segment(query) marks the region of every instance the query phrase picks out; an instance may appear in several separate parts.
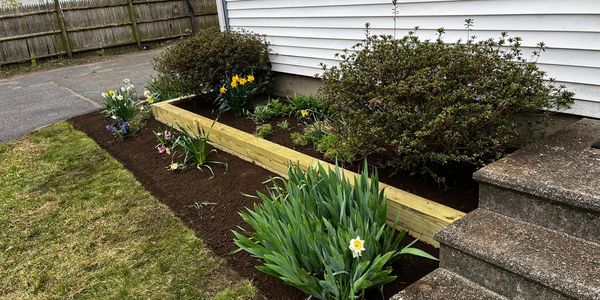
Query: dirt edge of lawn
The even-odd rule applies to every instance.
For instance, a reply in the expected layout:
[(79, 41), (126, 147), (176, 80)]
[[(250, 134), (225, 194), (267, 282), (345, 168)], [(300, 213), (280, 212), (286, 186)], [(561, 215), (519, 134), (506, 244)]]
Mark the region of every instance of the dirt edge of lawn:
[(163, 204), (148, 193), (132, 174), (87, 136), (66, 122), (59, 122), (34, 132), (23, 138), (9, 143), (0, 144), (0, 179), (3, 184), (0, 188), (0, 248), (0, 298), (69, 298), (96, 299), (119, 298), (172, 299), (256, 299), (256, 290), (250, 280), (244, 279), (226, 265), (224, 259), (217, 256)]
[[(306, 299), (306, 295), (295, 289), (283, 284), (280, 280), (259, 272), (255, 267), (261, 262), (244, 252), (232, 253), (238, 248), (234, 245), (232, 230), (237, 230), (241, 227), (246, 228), (238, 212), (252, 205), (257, 200), (241, 195), (255, 193), (257, 189), (264, 190), (264, 181), (275, 175), (262, 168), (221, 151), (213, 155), (210, 159), (226, 163), (230, 166), (227, 174), (223, 174), (224, 168), (218, 165), (213, 166), (216, 176), (211, 179), (209, 171), (187, 170), (173, 173), (167, 170), (172, 158), (164, 154), (160, 154), (154, 148), (157, 142), (152, 131), (163, 131), (166, 126), (153, 119), (148, 121), (144, 129), (136, 135), (121, 142), (117, 141), (107, 133), (104, 127), (109, 122), (97, 112), (79, 116), (69, 120), (75, 127), (87, 134), (135, 175), (145, 188), (160, 201), (167, 205), (185, 224), (196, 232), (216, 254), (226, 258), (228, 265), (242, 276), (251, 280), (259, 290), (260, 296), (270, 299)], [(387, 299), (436, 268), (437, 262), (413, 256), (403, 256), (394, 266), (394, 273), (399, 279), (384, 287), (384, 299)], [(423, 243), (418, 243), (419, 247), (437, 256), (438, 250)], [(367, 295), (367, 299), (382, 299), (381, 295), (377, 290)], [(413, 241), (407, 237), (406, 242)]]

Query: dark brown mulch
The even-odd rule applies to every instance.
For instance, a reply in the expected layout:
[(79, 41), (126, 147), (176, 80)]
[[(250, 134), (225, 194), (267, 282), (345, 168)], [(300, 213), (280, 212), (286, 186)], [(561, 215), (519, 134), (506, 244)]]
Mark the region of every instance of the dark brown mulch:
[[(78, 129), (86, 133), (135, 175), (147, 190), (160, 201), (167, 205), (186, 225), (195, 231), (216, 254), (226, 258), (230, 267), (244, 277), (251, 279), (259, 289), (262, 297), (266, 299), (306, 299), (306, 295), (294, 288), (285, 285), (279, 280), (264, 274), (254, 268), (261, 263), (244, 252), (231, 253), (236, 249), (231, 231), (246, 226), (237, 213), (254, 202), (241, 194), (252, 194), (262, 189), (262, 183), (273, 174), (259, 167), (221, 151), (211, 157), (212, 160), (228, 163), (229, 169), (228, 174), (223, 174), (224, 169), (219, 165), (214, 166), (216, 177), (209, 179), (211, 173), (191, 170), (174, 173), (166, 170), (171, 158), (160, 154), (154, 149), (156, 142), (153, 131), (163, 130), (165, 126), (153, 120), (149, 121), (146, 127), (137, 135), (119, 143), (107, 133), (104, 127), (109, 122), (97, 112), (72, 118), (70, 122)], [(404, 256), (394, 264), (394, 274), (398, 276), (397, 280), (387, 285), (384, 290), (385, 300), (438, 267), (437, 262), (411, 256)], [(437, 250), (422, 243), (416, 245), (437, 257)], [(378, 291), (373, 291), (368, 295), (368, 299), (382, 299)]]
[[(472, 179), (473, 169), (465, 168), (455, 168), (446, 177), (446, 186), (440, 186), (430, 178), (414, 175), (404, 172), (393, 172), (392, 169), (378, 169), (380, 181), (412, 193), (467, 213), (477, 208), (478, 204), (478, 183)], [(310, 147), (299, 146), (293, 143), (290, 137), (291, 131), (301, 131), (303, 127), (299, 125), (295, 118), (288, 118), (289, 129), (285, 130), (280, 128), (275, 124), (284, 119), (279, 119), (271, 121), (273, 132), (267, 139), (276, 143), (320, 159), (324, 159), (322, 154)], [(257, 126), (252, 120), (242, 117), (236, 117), (231, 114), (224, 114), (219, 117), (219, 122), (223, 123), (254, 135)], [(210, 118), (215, 118), (216, 116), (211, 107), (198, 99), (176, 103), (177, 106)], [(360, 163), (353, 165), (347, 165), (343, 167), (357, 172), (360, 168)]]

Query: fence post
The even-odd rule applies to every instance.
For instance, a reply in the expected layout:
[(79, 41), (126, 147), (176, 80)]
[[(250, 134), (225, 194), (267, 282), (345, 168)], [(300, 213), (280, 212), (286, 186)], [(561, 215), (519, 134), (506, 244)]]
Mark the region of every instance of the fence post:
[(195, 15), (191, 1), (192, 0), (186, 0), (187, 5), (188, 9), (188, 12), (190, 16), (191, 25), (191, 29), (192, 33), (195, 33), (196, 31), (196, 26)]
[(128, 12), (130, 20), (132, 23), (133, 31), (136, 42), (139, 49), (142, 49), (141, 41), (141, 37), (140, 36), (137, 22), (133, 6), (133, 0), (128, 0)]
[(57, 18), (59, 27), (60, 27), (63, 43), (67, 53), (67, 57), (72, 58), (73, 57), (72, 48), (64, 20), (64, 16), (62, 10), (60, 6), (59, 0), (54, 0), (54, 5), (55, 11)]

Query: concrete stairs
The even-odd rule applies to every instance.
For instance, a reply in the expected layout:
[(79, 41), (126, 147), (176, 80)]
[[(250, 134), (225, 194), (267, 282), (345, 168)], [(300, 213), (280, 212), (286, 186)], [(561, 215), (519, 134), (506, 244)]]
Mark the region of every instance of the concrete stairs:
[(476, 172), (474, 177), (480, 184), (480, 207), (436, 234), (435, 239), (440, 242), (440, 268), (423, 278), (392, 298), (396, 300), (411, 299), (600, 299), (600, 150), (592, 148), (592, 144), (600, 139), (600, 121), (584, 119), (532, 145), (526, 147)]

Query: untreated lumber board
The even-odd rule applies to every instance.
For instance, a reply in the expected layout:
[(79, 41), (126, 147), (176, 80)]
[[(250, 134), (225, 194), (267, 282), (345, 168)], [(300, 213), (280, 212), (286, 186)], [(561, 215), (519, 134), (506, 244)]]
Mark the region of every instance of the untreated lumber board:
[[(253, 135), (175, 106), (174, 102), (183, 100), (188, 97), (183, 97), (151, 105), (154, 115), (157, 120), (176, 129), (190, 129), (195, 130), (199, 127), (205, 130), (210, 130), (210, 144), (217, 148), (260, 166), (281, 176), (287, 176), (288, 166), (293, 163), (304, 169), (320, 164), (326, 167), (334, 168), (335, 166), (331, 164)], [(398, 222), (400, 227), (407, 230), (413, 236), (436, 247), (440, 246), (433, 238), (433, 234), (463, 216), (465, 213), (383, 183), (379, 187), (383, 189), (388, 201), (388, 219), (391, 223)], [(343, 169), (344, 176), (352, 181), (359, 174)]]

